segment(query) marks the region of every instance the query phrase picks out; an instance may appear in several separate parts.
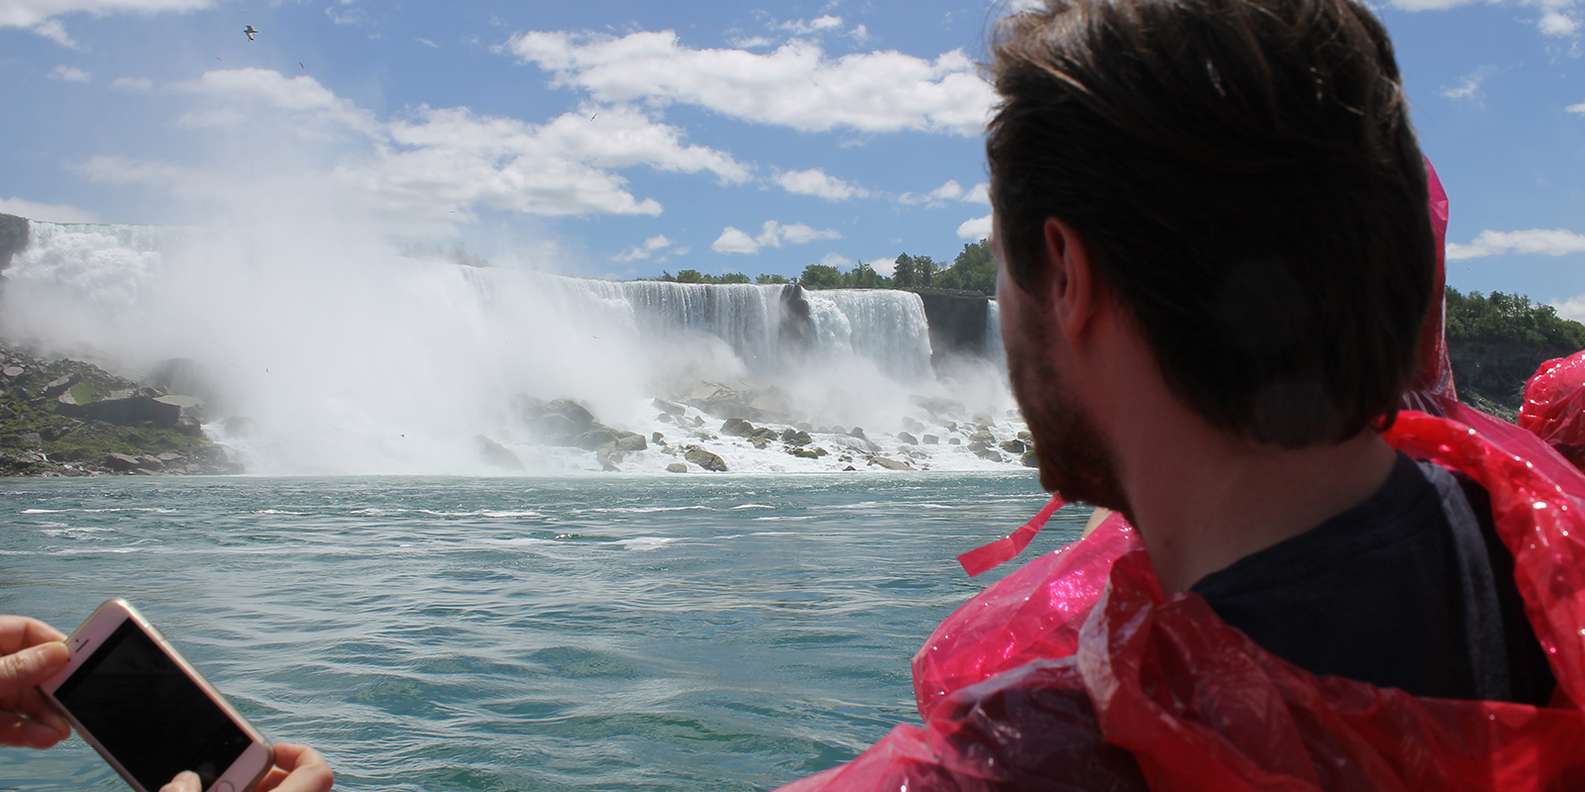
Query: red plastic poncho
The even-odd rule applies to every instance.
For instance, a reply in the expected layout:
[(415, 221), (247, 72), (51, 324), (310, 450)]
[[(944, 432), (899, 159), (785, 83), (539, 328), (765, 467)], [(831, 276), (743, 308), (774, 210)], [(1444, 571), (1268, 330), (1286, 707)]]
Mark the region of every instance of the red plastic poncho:
[[(1316, 677), (1269, 654), (1220, 621), (1197, 594), (1163, 595), (1139, 540), (1120, 515), (1113, 515), (1086, 538), (1030, 562), (965, 604), (941, 623), (913, 660), (915, 695), (923, 726), (900, 726), (853, 762), (784, 787), (784, 792), (831, 790), (1137, 789), (1142, 788), (1233, 790), (1574, 788), (1585, 786), (1585, 713), (1572, 703), (1585, 700), (1585, 476), (1534, 435), (1457, 402), (1442, 327), (1442, 244), (1448, 216), (1448, 199), (1427, 161), (1438, 253), (1436, 299), (1425, 322), (1422, 367), (1410, 400), (1453, 420), (1408, 411), (1385, 436), (1397, 449), (1470, 476), (1489, 491), (1497, 531), (1515, 558), (1515, 583), (1559, 684), (1553, 706), (1424, 699), (1350, 680)], [(1011, 536), (961, 557), (971, 575), (1021, 552), (1061, 501), (1055, 500)]]
[(1585, 350), (1567, 357), (1550, 360), (1542, 364), (1526, 385), (1523, 404), (1518, 417), (1518, 425), (1539, 437), (1577, 467), (1585, 467)]
[(1273, 657), (1223, 622), (1194, 594), (1163, 596), (1144, 551), (1120, 519), (1109, 520), (1088, 538), (1028, 564), (947, 617), (914, 660), (915, 688), (923, 726), (900, 726), (851, 763), (784, 788), (793, 792), (856, 790), (1138, 789), (1142, 780), (1159, 789), (1241, 790), (1574, 788), (1585, 786), (1585, 714), (1569, 702), (1585, 700), (1585, 520), (1570, 494), (1539, 468), (1462, 424), (1411, 411), (1402, 415), (1385, 437), (1395, 448), (1469, 476), (1489, 491), (1497, 532), (1515, 557), (1515, 582), (1559, 684), (1556, 706), (1426, 699), (1341, 678), (1315, 676)]

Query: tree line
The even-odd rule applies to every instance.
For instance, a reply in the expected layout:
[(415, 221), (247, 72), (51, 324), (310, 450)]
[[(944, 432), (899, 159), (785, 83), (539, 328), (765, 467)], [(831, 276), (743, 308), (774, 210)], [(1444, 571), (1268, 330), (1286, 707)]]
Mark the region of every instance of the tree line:
[(809, 264), (798, 277), (790, 278), (776, 274), (761, 274), (751, 279), (746, 273), (736, 272), (713, 275), (685, 268), (674, 274), (667, 272), (652, 280), (681, 283), (731, 284), (764, 284), (797, 283), (808, 289), (867, 288), (914, 290), (919, 289), (937, 289), (971, 291), (990, 296), (994, 295), (996, 284), (996, 263), (986, 240), (964, 245), (950, 265), (944, 265), (928, 255), (901, 254), (896, 258), (893, 275), (883, 275), (868, 263), (862, 261), (845, 271), (835, 266), (824, 264)]

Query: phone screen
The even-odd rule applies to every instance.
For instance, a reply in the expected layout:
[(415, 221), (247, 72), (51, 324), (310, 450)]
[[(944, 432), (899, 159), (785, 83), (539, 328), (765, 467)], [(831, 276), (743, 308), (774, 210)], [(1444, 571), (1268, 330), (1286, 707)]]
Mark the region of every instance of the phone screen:
[(194, 771), (207, 789), (251, 744), (250, 738), (198, 687), (134, 621), (127, 620), (55, 691), (55, 697), (144, 788), (157, 790), (182, 771)]

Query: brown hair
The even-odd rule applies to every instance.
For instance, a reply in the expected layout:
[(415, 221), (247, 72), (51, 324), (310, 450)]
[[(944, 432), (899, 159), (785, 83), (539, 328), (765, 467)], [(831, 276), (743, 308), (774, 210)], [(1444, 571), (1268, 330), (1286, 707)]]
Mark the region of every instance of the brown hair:
[(1424, 169), (1388, 36), (1377, 18), (1355, 0), (1046, 0), (1043, 8), (1009, 15), (996, 26), (991, 73), (1002, 100), (986, 141), (994, 203), (1008, 274), (1028, 290), (1044, 279), (1044, 221), (1059, 217), (1083, 235), (1095, 260), (1096, 278), (1139, 326), (1173, 392), (1209, 423), (1250, 440), (1292, 447), (1345, 440), (1379, 419), (1389, 421), (1415, 366), (1419, 327), (1429, 302), (1435, 263)]

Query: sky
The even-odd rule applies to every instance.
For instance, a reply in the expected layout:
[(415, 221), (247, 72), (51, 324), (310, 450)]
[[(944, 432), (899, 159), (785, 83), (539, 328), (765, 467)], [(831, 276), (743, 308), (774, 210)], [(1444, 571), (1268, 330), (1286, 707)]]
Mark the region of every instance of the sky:
[[(580, 275), (632, 278), (679, 270), (796, 274), (808, 264), (871, 262), (884, 272), (901, 251), (950, 260), (964, 244), (989, 233), (982, 125), (996, 97), (978, 73), (990, 24), (1007, 6), (984, 0), (818, 0), (757, 4), (740, 0), (525, 2), (126, 0), (0, 0), (0, 211), (42, 220), (167, 224), (205, 221), (217, 206), (359, 218), (413, 239)], [(1374, 7), (1393, 35), (1420, 140), (1451, 196), (1448, 283), (1463, 290), (1519, 292), (1585, 320), (1585, 0), (1390, 0)]]

